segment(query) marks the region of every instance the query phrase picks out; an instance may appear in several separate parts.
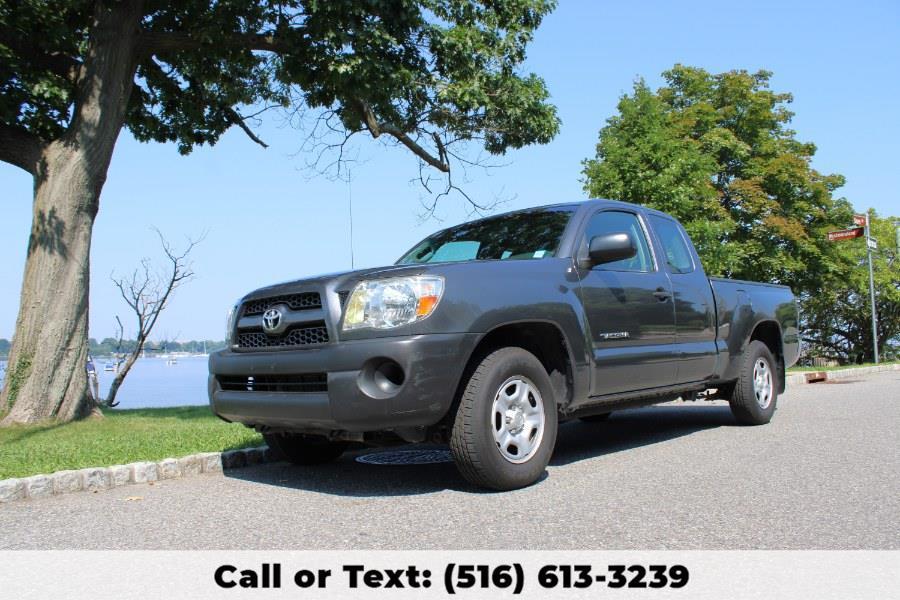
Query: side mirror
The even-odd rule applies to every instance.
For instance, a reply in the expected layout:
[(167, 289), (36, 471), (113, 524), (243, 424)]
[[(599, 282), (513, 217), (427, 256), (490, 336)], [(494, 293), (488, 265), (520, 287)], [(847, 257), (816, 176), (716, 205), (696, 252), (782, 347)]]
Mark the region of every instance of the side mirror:
[(590, 242), (589, 249), (589, 259), (591, 266), (613, 262), (634, 257), (637, 253), (637, 248), (631, 236), (625, 232), (615, 232), (593, 237)]

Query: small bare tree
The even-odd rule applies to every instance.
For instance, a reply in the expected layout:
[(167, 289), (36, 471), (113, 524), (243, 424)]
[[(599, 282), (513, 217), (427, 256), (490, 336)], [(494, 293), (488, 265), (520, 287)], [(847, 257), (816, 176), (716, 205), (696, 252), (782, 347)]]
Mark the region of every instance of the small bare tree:
[(155, 229), (168, 261), (167, 267), (162, 274), (153, 270), (151, 260), (147, 258), (142, 259), (140, 268), (135, 269), (129, 277), (117, 278), (113, 275), (111, 278), (125, 301), (132, 310), (137, 320), (136, 344), (117, 371), (107, 396), (101, 403), (103, 407), (115, 407), (118, 403), (116, 399), (118, 391), (132, 367), (140, 355), (160, 315), (167, 306), (174, 291), (184, 283), (195, 276), (188, 258), (190, 253), (203, 238), (189, 239), (185, 250), (180, 253), (170, 245), (159, 230)]

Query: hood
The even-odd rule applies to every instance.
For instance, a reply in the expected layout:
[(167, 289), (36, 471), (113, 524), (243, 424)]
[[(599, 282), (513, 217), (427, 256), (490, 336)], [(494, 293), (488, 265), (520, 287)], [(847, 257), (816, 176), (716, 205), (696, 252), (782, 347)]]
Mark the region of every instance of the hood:
[(311, 288), (325, 288), (336, 292), (343, 291), (349, 291), (360, 281), (366, 279), (373, 279), (422, 274), (430, 270), (429, 266), (424, 264), (416, 265), (395, 265), (331, 273), (300, 279), (283, 282), (257, 289), (245, 296), (242, 300), (278, 295), (289, 294), (301, 291), (307, 291)]

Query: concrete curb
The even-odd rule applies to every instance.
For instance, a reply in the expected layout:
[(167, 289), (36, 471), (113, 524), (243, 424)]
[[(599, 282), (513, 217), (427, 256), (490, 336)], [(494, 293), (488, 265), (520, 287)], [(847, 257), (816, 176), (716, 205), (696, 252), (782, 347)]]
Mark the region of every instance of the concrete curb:
[(17, 500), (36, 499), (83, 491), (93, 492), (123, 486), (185, 477), (206, 473), (220, 473), (224, 470), (280, 460), (275, 452), (265, 446), (222, 452), (201, 453), (178, 458), (168, 458), (155, 462), (139, 462), (102, 468), (89, 468), (59, 471), (51, 474), (41, 474), (23, 478), (0, 480), (0, 505)]
[(790, 374), (787, 376), (786, 381), (787, 386), (824, 382), (832, 380), (850, 379), (868, 374), (880, 372), (895, 371), (900, 370), (900, 364), (891, 364), (889, 365), (882, 365), (863, 367), (829, 370), (814, 371)]

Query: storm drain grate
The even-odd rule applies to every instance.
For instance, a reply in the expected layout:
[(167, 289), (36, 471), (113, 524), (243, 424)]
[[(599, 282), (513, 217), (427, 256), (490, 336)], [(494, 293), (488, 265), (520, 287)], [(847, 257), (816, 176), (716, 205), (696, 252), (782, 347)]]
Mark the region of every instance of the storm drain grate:
[(419, 450), (406, 450), (375, 452), (356, 457), (357, 462), (366, 464), (385, 465), (419, 465), (445, 463), (452, 462), (452, 457), (449, 450), (439, 449), (421, 449)]

